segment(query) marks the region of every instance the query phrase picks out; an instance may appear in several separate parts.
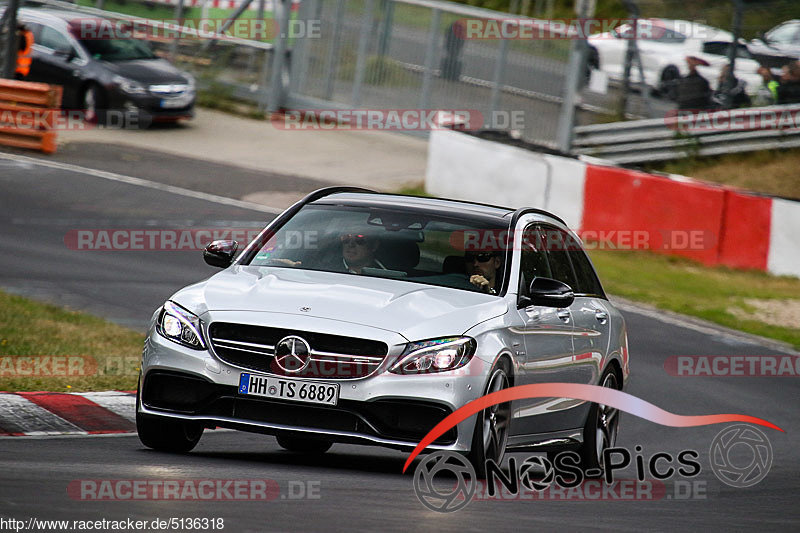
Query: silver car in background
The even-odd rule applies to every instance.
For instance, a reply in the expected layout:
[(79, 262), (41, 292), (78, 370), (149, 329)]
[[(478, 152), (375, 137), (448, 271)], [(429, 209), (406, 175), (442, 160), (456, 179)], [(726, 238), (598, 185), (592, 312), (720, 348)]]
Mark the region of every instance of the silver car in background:
[[(516, 385), (549, 382), (581, 383), (622, 389), (629, 375), (626, 327), (622, 316), (609, 301), (579, 240), (558, 217), (537, 209), (511, 209), (466, 202), (375, 193), (355, 188), (327, 188), (311, 194), (276, 218), (237, 257), (235, 241), (215, 241), (203, 252), (208, 263), (225, 269), (206, 280), (179, 290), (154, 314), (144, 348), (137, 402), (137, 428), (143, 444), (159, 450), (188, 451), (196, 445), (205, 427), (223, 427), (275, 435), (283, 448), (301, 452), (325, 452), (334, 441), (411, 449), (444, 417), (482, 395)], [(467, 453), (480, 474), (487, 458), (500, 462), (506, 450), (530, 449), (553, 453), (572, 448), (580, 453), (583, 469), (602, 468), (602, 449), (613, 446), (620, 421), (616, 409), (564, 398), (537, 398), (496, 405), (464, 421), (437, 439), (429, 448)], [(370, 254), (369, 261), (356, 268), (355, 250)]]

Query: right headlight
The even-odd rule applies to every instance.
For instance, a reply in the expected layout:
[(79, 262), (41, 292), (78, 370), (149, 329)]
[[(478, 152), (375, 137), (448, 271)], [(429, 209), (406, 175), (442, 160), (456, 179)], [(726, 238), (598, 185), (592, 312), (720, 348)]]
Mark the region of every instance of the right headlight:
[(201, 332), (202, 328), (200, 319), (195, 315), (187, 310), (168, 300), (164, 305), (157, 321), (157, 332), (169, 340), (190, 348), (197, 350), (203, 350), (207, 349)]
[(469, 337), (450, 337), (409, 343), (397, 362), (390, 368), (391, 372), (399, 374), (412, 374), (442, 372), (456, 369), (466, 365), (475, 352), (477, 344), (475, 340)]

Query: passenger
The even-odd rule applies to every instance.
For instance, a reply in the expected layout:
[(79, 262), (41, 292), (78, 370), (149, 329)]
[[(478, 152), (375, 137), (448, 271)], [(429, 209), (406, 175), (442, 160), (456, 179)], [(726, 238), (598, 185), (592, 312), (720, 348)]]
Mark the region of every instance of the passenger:
[(500, 281), (497, 275), (498, 270), (502, 262), (499, 252), (473, 252), (467, 251), (464, 256), (466, 272), (469, 277), (470, 283), (479, 288), (484, 292), (492, 294), (497, 294), (500, 289), (499, 285)]

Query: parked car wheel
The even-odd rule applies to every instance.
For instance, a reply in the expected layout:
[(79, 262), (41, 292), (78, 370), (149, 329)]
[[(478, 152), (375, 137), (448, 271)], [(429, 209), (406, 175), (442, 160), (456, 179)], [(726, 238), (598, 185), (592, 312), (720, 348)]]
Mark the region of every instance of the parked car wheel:
[[(468, 457), (475, 469), (478, 478), (486, 478), (486, 461), (491, 459), (499, 465), (503, 458), (508, 437), (511, 414), (511, 402), (493, 405), (479, 413), (473, 435), (471, 450)], [(506, 359), (501, 359), (492, 371), (484, 395), (499, 391), (508, 388), (510, 383), (509, 376), (510, 372)]]
[(277, 443), (283, 448), (289, 451), (311, 454), (320, 454), (324, 453), (330, 449), (333, 444), (329, 441), (304, 438), (285, 435), (277, 435)]

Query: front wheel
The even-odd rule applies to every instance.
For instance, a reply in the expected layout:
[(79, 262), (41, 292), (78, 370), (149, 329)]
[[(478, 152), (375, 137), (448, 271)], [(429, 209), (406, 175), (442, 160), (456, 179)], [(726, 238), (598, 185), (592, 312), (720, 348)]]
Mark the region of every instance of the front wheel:
[[(605, 471), (603, 452), (607, 449), (615, 446), (619, 427), (619, 410), (609, 406), (593, 403), (590, 409), (584, 429), (584, 440), (578, 451), (581, 461), (581, 469), (585, 472), (587, 477), (600, 477)], [(621, 389), (616, 375), (612, 370), (608, 370), (602, 377), (601, 386), (617, 390)]]
[(198, 423), (165, 417), (146, 415), (139, 412), (139, 393), (137, 387), (136, 408), (136, 425), (139, 438), (143, 445), (156, 450), (171, 452), (189, 452), (197, 445), (204, 431), (203, 425)]
[[(511, 402), (505, 402), (487, 408), (477, 415), (476, 423), (470, 451), (468, 457), (474, 468), (478, 478), (484, 479), (486, 475), (486, 461), (491, 460), (498, 465), (502, 462), (508, 437), (511, 414)], [(500, 361), (492, 370), (484, 395), (499, 391), (509, 387), (509, 370), (505, 361)]]
[(664, 68), (661, 75), (658, 90), (660, 94), (673, 101), (677, 101), (677, 95), (678, 85), (680, 78), (680, 74), (678, 70), (675, 66), (670, 65)]

